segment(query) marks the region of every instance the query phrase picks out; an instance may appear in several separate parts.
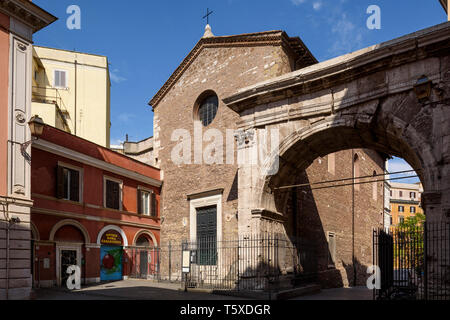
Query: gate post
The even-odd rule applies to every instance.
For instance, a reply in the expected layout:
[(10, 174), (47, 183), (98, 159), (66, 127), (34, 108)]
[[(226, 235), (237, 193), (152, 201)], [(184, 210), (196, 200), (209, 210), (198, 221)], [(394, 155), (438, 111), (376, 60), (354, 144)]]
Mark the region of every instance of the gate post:
[(428, 300), (428, 240), (427, 242), (428, 237), (428, 233), (427, 222), (424, 222), (424, 297), (425, 301)]
[(169, 240), (168, 251), (168, 266), (169, 278), (169, 282), (171, 282), (171, 240)]

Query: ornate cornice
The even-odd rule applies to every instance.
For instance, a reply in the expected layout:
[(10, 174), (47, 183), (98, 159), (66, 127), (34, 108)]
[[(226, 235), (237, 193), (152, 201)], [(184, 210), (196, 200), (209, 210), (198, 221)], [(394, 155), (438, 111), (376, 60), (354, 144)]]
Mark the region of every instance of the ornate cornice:
[(282, 31), (276, 30), (257, 33), (245, 34), (231, 36), (209, 37), (200, 39), (200, 40), (169, 78), (163, 86), (152, 99), (148, 104), (155, 109), (159, 103), (202, 51), (205, 48), (234, 47), (274, 46), (282, 46), (288, 50), (290, 50), (296, 59), (297, 63), (301, 61), (300, 66), (307, 66), (318, 62), (302, 41), (298, 37), (292, 38), (288, 37), (286, 33)]
[(442, 24), (383, 43), (376, 45), (295, 71), (242, 89), (231, 96), (225, 98), (224, 101), (230, 108), (238, 113), (259, 104), (277, 101), (330, 88), (334, 86), (344, 84), (360, 77), (380, 71), (386, 70), (387, 66), (391, 68), (427, 57), (445, 54), (450, 48), (450, 21)]
[(2, 12), (9, 16), (13, 17), (31, 27), (33, 31), (33, 33), (38, 31), (57, 20), (57, 18), (51, 14), (41, 8), (32, 2), (28, 0), (0, 0), (0, 12)]

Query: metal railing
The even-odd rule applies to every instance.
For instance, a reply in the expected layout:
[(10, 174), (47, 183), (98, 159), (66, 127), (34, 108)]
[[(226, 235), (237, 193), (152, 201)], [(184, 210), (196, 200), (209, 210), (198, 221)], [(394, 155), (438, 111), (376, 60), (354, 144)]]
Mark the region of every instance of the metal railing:
[(373, 240), (373, 255), (374, 265), (379, 267), (380, 273), (380, 287), (374, 290), (374, 298), (381, 300), (450, 300), (450, 224), (446, 222), (439, 223), (425, 223), (421, 226), (396, 228), (388, 232), (381, 230), (374, 231)]
[[(50, 104), (54, 104), (56, 107), (56, 111), (61, 119), (66, 129), (70, 128), (67, 120), (67, 116), (69, 113), (66, 106), (65, 107), (64, 101), (58, 89), (51, 87), (47, 87), (33, 86), (32, 101), (41, 103)], [(54, 95), (48, 94), (47, 91), (54, 91)], [(70, 118), (68, 119), (72, 122)]]
[[(194, 242), (183, 241), (175, 243), (171, 242), (166, 246), (155, 248), (138, 248), (128, 249), (128, 254), (132, 259), (130, 278), (145, 278), (166, 281), (177, 282), (190, 288), (196, 288), (232, 291), (257, 291), (271, 292), (300, 285), (315, 283), (317, 279), (317, 257), (315, 245), (302, 239), (290, 239), (284, 235), (272, 234), (261, 234), (257, 235), (245, 235), (225, 240), (217, 241), (215, 237), (206, 237)], [(182, 252), (188, 251), (190, 255), (190, 269), (188, 273), (182, 273)], [(149, 258), (146, 264), (145, 258)]]

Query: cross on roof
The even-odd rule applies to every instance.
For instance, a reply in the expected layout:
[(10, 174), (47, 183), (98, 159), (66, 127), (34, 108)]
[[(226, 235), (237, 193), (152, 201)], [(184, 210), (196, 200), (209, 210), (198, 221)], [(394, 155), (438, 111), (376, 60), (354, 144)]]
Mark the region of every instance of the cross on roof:
[(209, 11), (209, 8), (207, 8), (207, 14), (202, 18), (205, 19), (206, 17), (207, 21), (207, 24), (209, 24), (209, 17), (213, 12), (214, 11)]

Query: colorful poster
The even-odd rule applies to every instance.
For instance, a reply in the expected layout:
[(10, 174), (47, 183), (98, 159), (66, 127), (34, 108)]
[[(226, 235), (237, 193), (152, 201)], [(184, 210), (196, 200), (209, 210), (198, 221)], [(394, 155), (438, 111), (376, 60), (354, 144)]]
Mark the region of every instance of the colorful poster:
[(101, 248), (100, 262), (101, 266), (101, 270), (100, 274), (101, 278), (101, 281), (113, 281), (122, 280), (122, 264), (123, 248), (115, 246), (107, 246), (103, 245)]

